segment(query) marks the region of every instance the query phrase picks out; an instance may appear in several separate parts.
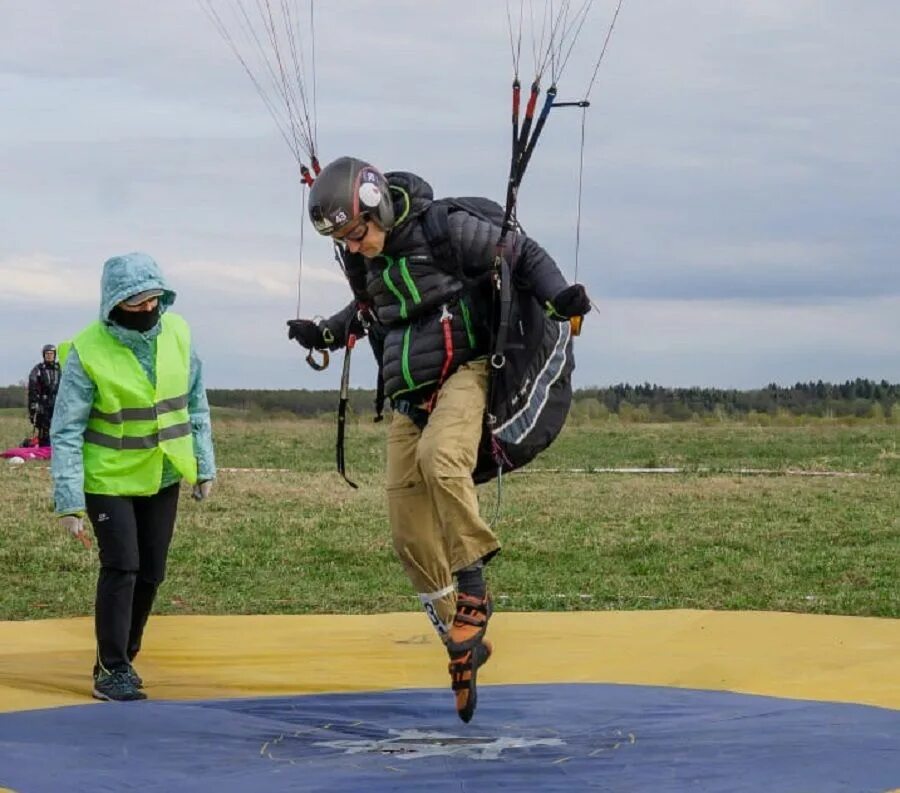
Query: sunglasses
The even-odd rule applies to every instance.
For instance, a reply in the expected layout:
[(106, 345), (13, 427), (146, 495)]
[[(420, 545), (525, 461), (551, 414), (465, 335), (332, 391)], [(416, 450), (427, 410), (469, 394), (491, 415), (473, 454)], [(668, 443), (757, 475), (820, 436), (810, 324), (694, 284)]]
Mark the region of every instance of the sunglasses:
[(354, 225), (340, 236), (332, 235), (332, 239), (340, 246), (345, 247), (348, 242), (360, 242), (364, 239), (368, 232), (368, 220), (364, 217), (360, 217), (356, 224)]
[(159, 296), (153, 296), (135, 304), (130, 304), (126, 302), (121, 303), (120, 305), (123, 310), (130, 312), (139, 312), (146, 311), (156, 306), (159, 302)]

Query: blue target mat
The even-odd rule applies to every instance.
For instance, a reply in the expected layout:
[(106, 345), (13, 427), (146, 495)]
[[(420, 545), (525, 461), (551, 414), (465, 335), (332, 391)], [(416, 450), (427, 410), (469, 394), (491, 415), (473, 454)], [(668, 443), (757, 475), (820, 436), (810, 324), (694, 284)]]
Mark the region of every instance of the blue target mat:
[(900, 711), (875, 707), (661, 687), (594, 684), (484, 686), (475, 722), (464, 726), (449, 709), (445, 690), (414, 690), (188, 702), (150, 702), (77, 706), (0, 714), (0, 786), (21, 793), (58, 793), (62, 791), (186, 791), (227, 793), (301, 791), (574, 791), (590, 789), (662, 793), (691, 790), (727, 793), (885, 793), (900, 786)]

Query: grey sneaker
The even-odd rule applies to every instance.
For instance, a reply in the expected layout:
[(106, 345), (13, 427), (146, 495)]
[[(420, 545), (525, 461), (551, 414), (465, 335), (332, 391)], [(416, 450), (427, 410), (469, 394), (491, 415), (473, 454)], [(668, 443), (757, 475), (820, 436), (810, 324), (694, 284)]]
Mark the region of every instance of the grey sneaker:
[(126, 668), (113, 671), (100, 670), (95, 675), (92, 696), (97, 699), (107, 701), (127, 701), (142, 700), (147, 698), (146, 694), (139, 690), (135, 683), (130, 670)]
[(127, 672), (134, 686), (139, 689), (142, 689), (144, 686), (143, 680), (137, 672), (133, 665), (129, 665)]
[[(133, 665), (129, 664), (129, 665), (126, 671), (136, 688), (141, 689), (144, 687), (143, 680), (137, 672)], [(95, 679), (96, 679), (100, 671), (99, 665), (95, 663), (92, 673)]]

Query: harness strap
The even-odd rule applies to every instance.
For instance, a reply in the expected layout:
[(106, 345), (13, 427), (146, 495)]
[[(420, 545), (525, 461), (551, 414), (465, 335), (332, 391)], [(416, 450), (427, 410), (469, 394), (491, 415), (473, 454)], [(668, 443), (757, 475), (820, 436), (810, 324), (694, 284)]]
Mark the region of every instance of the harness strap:
[(450, 312), (447, 305), (445, 303), (442, 308), (441, 322), (442, 326), (444, 346), (444, 358), (440, 374), (438, 379), (436, 388), (426, 403), (425, 409), (427, 413), (431, 413), (435, 406), (441, 388), (446, 379), (453, 361), (454, 351), (452, 332), (452, 322), (453, 316)]
[(396, 413), (407, 416), (420, 430), (424, 429), (428, 422), (429, 414), (424, 408), (419, 407), (404, 399), (396, 399), (392, 401), (392, 408)]

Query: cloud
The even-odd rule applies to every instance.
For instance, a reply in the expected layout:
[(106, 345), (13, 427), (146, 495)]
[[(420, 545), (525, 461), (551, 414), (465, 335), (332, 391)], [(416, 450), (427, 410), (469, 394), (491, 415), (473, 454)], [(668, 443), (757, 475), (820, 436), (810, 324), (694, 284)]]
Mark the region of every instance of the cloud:
[(758, 301), (682, 300), (632, 300), (600, 301), (601, 316), (598, 320), (613, 344), (624, 345), (636, 353), (676, 350), (692, 351), (700, 357), (706, 352), (729, 353), (739, 357), (749, 346), (760, 352), (783, 351), (787, 346), (799, 352), (826, 347), (837, 354), (861, 350), (888, 353), (896, 349), (894, 338), (900, 331), (900, 297), (890, 297), (877, 300), (840, 300), (810, 304), (789, 302), (761, 305)]
[[(584, 118), (586, 136), (578, 276), (620, 326), (592, 316), (598, 347), (580, 344), (577, 380), (583, 384), (640, 378), (673, 383), (758, 382), (810, 373), (889, 375), (900, 356), (894, 301), (900, 294), (896, 186), (900, 181), (900, 95), (894, 37), (900, 13), (895, 2), (664, 0), (654, 3), (625, 3)], [(159, 260), (204, 348), (212, 384), (248, 382), (294, 385), (300, 377), (282, 323), (296, 311), (301, 190), (294, 161), (242, 69), (195, 2), (163, 0), (151, 5), (92, 0), (71, 4), (34, 0), (8, 6), (0, 33), (0, 85), (5, 111), (0, 143), (4, 179), (0, 180), (0, 379), (18, 379), (22, 350), (65, 335), (94, 317), (101, 262), (119, 251), (145, 249)], [(407, 0), (352, 3), (329, 3), (316, 3), (319, 140), (323, 159), (355, 152), (388, 169), (417, 170), (433, 184), (437, 195), (503, 195), (508, 165), (511, 64), (504, 3), (475, 0), (430, 4)], [(520, 219), (573, 279), (582, 112), (554, 109), (520, 192)], [(325, 244), (308, 233), (303, 267), (302, 312), (327, 315), (350, 298)], [(563, 100), (582, 96), (616, 2), (598, 0), (559, 86)], [(525, 36), (522, 80), (530, 80), (531, 39)], [(327, 382), (302, 374), (307, 388)]]
[[(59, 306), (98, 306), (100, 298), (100, 267), (93, 264), (80, 264), (46, 254), (35, 253), (0, 259), (0, 303), (12, 301), (44, 309)], [(176, 291), (201, 295), (208, 300), (237, 295), (246, 300), (260, 300), (292, 298), (297, 294), (298, 262), (188, 260), (175, 259), (167, 262), (163, 272)], [(323, 297), (346, 289), (346, 281), (335, 265), (324, 266), (306, 261), (302, 269), (302, 276), (311, 297)]]
[[(266, 295), (278, 297), (295, 295), (299, 269), (297, 263), (256, 261), (233, 263), (194, 260), (174, 263), (172, 269), (178, 273), (180, 282), (201, 288), (205, 293), (211, 296), (224, 293), (239, 294), (249, 297)], [(302, 267), (302, 276), (312, 289), (333, 288), (344, 289), (347, 281), (335, 266), (327, 267), (307, 264)]]
[(85, 281), (83, 267), (60, 257), (39, 253), (29, 255), (14, 256), (0, 260), (0, 306), (8, 301), (43, 307), (63, 304), (68, 306), (99, 305), (99, 286)]
[(900, 382), (900, 358), (895, 340), (900, 336), (900, 297), (869, 300), (836, 300), (811, 304), (788, 302), (764, 305), (756, 301), (676, 300), (599, 300), (599, 312), (587, 315), (582, 339), (576, 341), (576, 384), (583, 387), (621, 382), (653, 382), (673, 386), (707, 386), (751, 388), (774, 382), (783, 384), (820, 379), (835, 382), (862, 377)]

